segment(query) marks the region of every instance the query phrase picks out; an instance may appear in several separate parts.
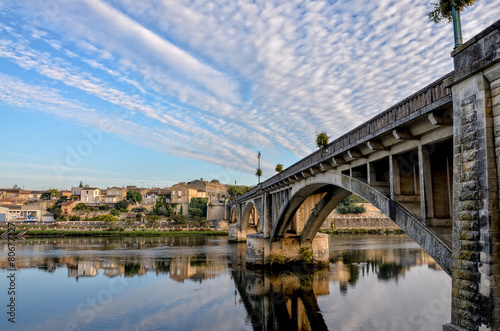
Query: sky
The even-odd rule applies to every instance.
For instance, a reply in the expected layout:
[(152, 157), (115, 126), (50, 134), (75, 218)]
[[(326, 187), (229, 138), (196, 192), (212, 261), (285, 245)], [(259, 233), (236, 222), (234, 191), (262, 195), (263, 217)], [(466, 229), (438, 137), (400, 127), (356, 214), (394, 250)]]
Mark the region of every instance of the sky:
[[(200, 178), (215, 179), (228, 184), (256, 185), (257, 153), (261, 153), (262, 180), (273, 176), (278, 162), (287, 167), (314, 151), (316, 133), (326, 131), (332, 140), (451, 71), (452, 67), (453, 32), (451, 23), (433, 24), (427, 17), (432, 1), (390, 0), (309, 1), (281, 0), (174, 1), (132, 0), (30, 0), (16, 1), (0, 0), (0, 188), (17, 186), (27, 189), (68, 189), (81, 183), (100, 188), (129, 185), (163, 187)], [(476, 5), (461, 13), (464, 40), (469, 39), (500, 18), (500, 0), (478, 0)]]

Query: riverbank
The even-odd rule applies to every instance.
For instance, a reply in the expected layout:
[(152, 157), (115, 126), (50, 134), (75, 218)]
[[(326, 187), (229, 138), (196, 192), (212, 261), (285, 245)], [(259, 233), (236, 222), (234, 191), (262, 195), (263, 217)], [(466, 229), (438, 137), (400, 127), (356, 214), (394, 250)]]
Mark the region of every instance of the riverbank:
[(373, 234), (403, 234), (405, 233), (402, 229), (398, 228), (389, 228), (381, 229), (367, 228), (369, 229), (363, 228), (340, 228), (342, 229), (337, 228), (321, 229), (320, 228), (319, 232), (327, 234), (340, 235)]
[[(227, 236), (229, 232), (209, 229), (201, 229), (179, 230), (175, 229), (163, 231), (153, 230), (133, 230), (129, 231), (117, 230), (106, 230), (98, 231), (86, 230), (82, 231), (68, 230), (35, 230), (29, 229), (24, 235), (24, 237), (100, 237), (152, 237), (154, 236), (169, 237), (192, 235), (215, 236)], [(14, 237), (23, 230), (17, 230), (11, 233)], [(0, 230), (0, 235), (6, 231)]]

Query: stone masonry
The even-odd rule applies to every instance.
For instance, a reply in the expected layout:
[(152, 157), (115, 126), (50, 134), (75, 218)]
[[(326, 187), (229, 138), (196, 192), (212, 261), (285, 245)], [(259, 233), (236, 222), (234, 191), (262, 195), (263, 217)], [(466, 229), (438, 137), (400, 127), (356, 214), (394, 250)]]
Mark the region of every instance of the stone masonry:
[(498, 100), (500, 81), (500, 67), (499, 58), (500, 42), (499, 21), (453, 53), (455, 66), (455, 71), (448, 84), (452, 86), (454, 123), (454, 164), (452, 272), (452, 323), (444, 326), (444, 330), (497, 330), (500, 326), (500, 257), (498, 213), (498, 188), (499, 182), (498, 171), (500, 144), (500, 109)]

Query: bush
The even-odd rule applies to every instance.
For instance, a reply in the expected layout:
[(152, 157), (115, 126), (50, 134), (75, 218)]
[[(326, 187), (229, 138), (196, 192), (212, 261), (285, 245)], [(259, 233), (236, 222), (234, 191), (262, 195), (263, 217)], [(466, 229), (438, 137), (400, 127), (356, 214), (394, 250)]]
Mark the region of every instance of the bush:
[(95, 217), (94, 217), (88, 220), (92, 221), (103, 222), (109, 223), (110, 222), (115, 222), (119, 219), (111, 215), (100, 215)]
[(99, 205), (98, 209), (102, 211), (106, 211), (110, 209), (111, 208), (107, 205)]
[(127, 201), (123, 200), (118, 202), (117, 202), (114, 207), (117, 210), (123, 210), (127, 211), (129, 204)]
[(365, 202), (365, 200), (353, 194), (352, 195), (343, 200), (336, 208), (337, 211), (341, 214), (358, 214), (363, 213), (367, 210), (366, 209), (363, 205), (356, 204), (361, 202)]
[(57, 222), (65, 222), (67, 221), (67, 217), (65, 215), (61, 215), (59, 216), (54, 220)]
[(270, 263), (270, 265), (277, 264), (282, 264), (286, 263), (286, 259), (283, 254), (277, 253), (270, 253), (269, 255), (268, 253), (267, 259)]
[(74, 209), (78, 211), (82, 211), (86, 209), (88, 207), (83, 203), (78, 203), (75, 207)]
[(313, 258), (313, 252), (311, 248), (312, 247), (301, 247), (299, 251), (300, 255), (301, 255), (303, 260), (308, 262), (312, 262)]
[(70, 215), (69, 220), (74, 222), (75, 221), (80, 221), (80, 216), (71, 216)]
[(112, 215), (118, 217), (120, 214), (121, 213), (117, 210), (113, 209), (110, 213), (110, 215)]

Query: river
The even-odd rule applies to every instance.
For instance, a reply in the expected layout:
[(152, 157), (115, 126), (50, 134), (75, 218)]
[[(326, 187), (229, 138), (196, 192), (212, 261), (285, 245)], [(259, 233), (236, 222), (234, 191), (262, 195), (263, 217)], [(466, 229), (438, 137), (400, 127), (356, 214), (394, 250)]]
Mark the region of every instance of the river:
[[(330, 266), (321, 268), (301, 266), (270, 272), (245, 268), (245, 244), (230, 244), (225, 237), (197, 236), (186, 237), (118, 238), (65, 238), (16, 240), (15, 245), (15, 271), (9, 270), (7, 241), (0, 241), (2, 252), (0, 258), (1, 330), (358, 330), (441, 330), (442, 325), (450, 321), (451, 299), (451, 279), (415, 242), (405, 235), (330, 236)], [(15, 304), (15, 324), (9, 321), (8, 306), (13, 296)], [(13, 285), (16, 294), (8, 294)]]

